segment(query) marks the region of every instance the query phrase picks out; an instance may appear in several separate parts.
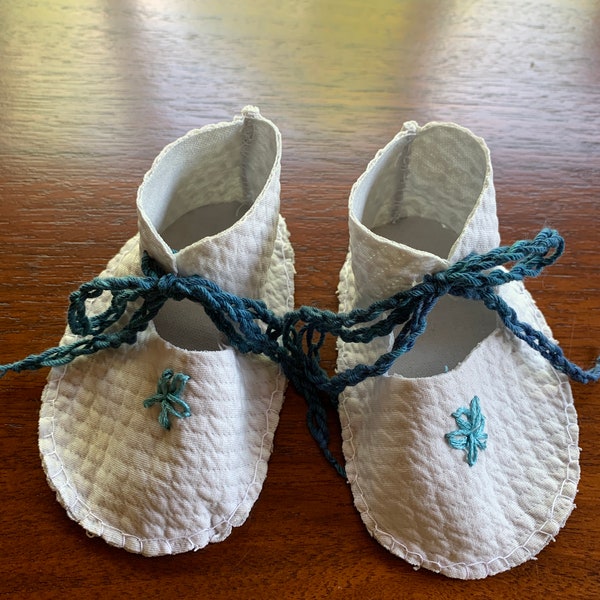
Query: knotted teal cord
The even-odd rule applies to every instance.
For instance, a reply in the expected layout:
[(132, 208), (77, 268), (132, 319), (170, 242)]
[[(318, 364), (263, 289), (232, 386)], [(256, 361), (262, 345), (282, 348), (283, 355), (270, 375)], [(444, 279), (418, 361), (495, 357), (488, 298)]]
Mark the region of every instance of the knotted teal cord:
[(483, 450), (486, 448), (488, 435), (484, 432), (485, 424), (485, 419), (480, 409), (479, 398), (474, 395), (469, 408), (463, 407), (452, 413), (452, 417), (454, 418), (459, 429), (444, 435), (451, 447), (466, 451), (466, 460), (471, 468), (476, 462), (479, 450)]
[[(428, 315), (440, 298), (446, 294), (483, 301), (488, 308), (495, 311), (506, 327), (544, 357), (556, 368), (576, 381), (586, 383), (600, 379), (600, 357), (593, 368), (585, 371), (567, 359), (559, 346), (529, 325), (520, 321), (515, 312), (495, 291), (495, 286), (539, 275), (545, 267), (554, 263), (564, 251), (564, 241), (555, 230), (544, 229), (532, 240), (519, 241), (511, 246), (502, 246), (483, 254), (472, 254), (443, 271), (425, 275), (421, 283), (362, 309), (339, 313), (304, 306), (278, 317), (260, 300), (238, 297), (223, 290), (215, 283), (199, 275), (180, 277), (163, 271), (147, 254), (142, 257), (143, 276), (96, 278), (71, 294), (68, 321), (71, 331), (82, 339), (0, 367), (0, 377), (7, 372), (63, 365), (82, 355), (88, 355), (106, 348), (115, 348), (124, 343), (133, 344), (168, 299), (189, 299), (200, 304), (219, 330), (227, 336), (229, 343), (241, 353), (263, 354), (281, 365), (287, 377), (305, 398), (308, 405), (307, 423), (313, 436), (329, 461), (343, 475), (343, 470), (328, 449), (329, 436), (326, 420), (328, 406), (337, 407), (337, 397), (341, 391), (366, 379), (386, 373), (397, 358), (411, 349), (426, 327)], [(392, 348), (370, 365), (360, 364), (330, 377), (320, 365), (320, 352), (327, 335), (338, 337), (345, 342), (367, 343), (378, 337), (390, 335), (399, 324), (403, 327), (396, 335)], [(105, 292), (113, 294), (110, 305), (103, 313), (89, 318), (86, 313), (86, 301), (98, 297)], [(130, 303), (141, 301), (121, 329), (109, 331), (125, 314)], [(506, 264), (512, 265), (508, 270), (499, 267)]]

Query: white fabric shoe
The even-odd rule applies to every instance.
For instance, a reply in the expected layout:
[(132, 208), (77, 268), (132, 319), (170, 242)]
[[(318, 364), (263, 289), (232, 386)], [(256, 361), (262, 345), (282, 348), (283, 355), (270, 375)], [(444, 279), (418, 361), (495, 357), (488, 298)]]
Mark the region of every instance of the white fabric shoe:
[[(42, 399), (39, 439), (43, 465), (50, 485), (70, 516), (91, 533), (113, 545), (149, 556), (180, 553), (222, 540), (245, 521), (263, 486), (286, 381), (279, 367), (263, 356), (243, 355), (230, 348), (201, 308), (188, 300), (169, 300), (135, 344), (75, 359), (69, 366), (52, 368)], [(139, 234), (127, 242), (101, 275), (106, 276), (139, 276), (142, 252), (146, 251), (165, 271), (181, 275), (199, 274), (213, 280), (228, 292), (264, 300), (273, 311), (280, 314), (293, 308), (293, 254), (285, 222), (279, 214), (281, 139), (277, 128), (253, 107), (247, 107), (240, 118), (192, 131), (164, 149), (146, 175), (138, 193)], [(106, 294), (91, 302), (90, 312), (97, 315), (107, 308)], [(68, 329), (61, 343), (66, 344), (78, 339)], [(168, 395), (170, 405), (160, 402)]]
[[(567, 377), (499, 323), (496, 316), (481, 303), (445, 295), (430, 314), (427, 329), (410, 351), (398, 359), (388, 373), (346, 389), (340, 397), (339, 411), (347, 473), (356, 505), (368, 530), (384, 547), (413, 564), (456, 578), (475, 579), (499, 573), (533, 558), (558, 532), (572, 511), (579, 478), (579, 455), (577, 418)], [(482, 140), (454, 124), (434, 123), (421, 127), (411, 121), (373, 160), (351, 190), (349, 206), (350, 245), (339, 284), (340, 308), (344, 313), (413, 286), (427, 273), (441, 271), (472, 252), (485, 253), (499, 244), (490, 154)], [(519, 318), (550, 336), (546, 321), (520, 281), (501, 286), (496, 292), (517, 311)], [(339, 342), (338, 371), (373, 362), (391, 347), (392, 339), (380, 339), (366, 345)]]

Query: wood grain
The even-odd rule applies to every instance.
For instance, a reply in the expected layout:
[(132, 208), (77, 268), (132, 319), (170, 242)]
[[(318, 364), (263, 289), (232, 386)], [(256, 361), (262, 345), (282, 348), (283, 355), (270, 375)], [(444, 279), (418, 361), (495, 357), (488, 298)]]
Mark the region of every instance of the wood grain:
[[(346, 206), (349, 189), (374, 154), (406, 121), (454, 120), (485, 138), (492, 152), (503, 241), (533, 236), (544, 224), (558, 228), (568, 243), (565, 257), (529, 287), (570, 357), (587, 366), (600, 349), (600, 284), (598, 214), (600, 199), (600, 4), (595, 0), (448, 1), (258, 0), (242, 4), (219, 1), (161, 0), (27, 0), (0, 4), (0, 364), (55, 345), (63, 330), (68, 292), (97, 273), (136, 230), (135, 195), (142, 176), (162, 147), (191, 128), (231, 118), (244, 104), (255, 104), (280, 127), (283, 136), (282, 211), (289, 224), (297, 257), (296, 303), (335, 308), (338, 272), (347, 247)], [(45, 482), (37, 451), (37, 416), (45, 372), (8, 375), (0, 381), (1, 595), (12, 598), (361, 598), (594, 598), (600, 589), (599, 550), (600, 445), (599, 386), (572, 386), (580, 418), (583, 473), (575, 511), (560, 536), (533, 561), (483, 582), (456, 582), (410, 566), (388, 553), (369, 537), (353, 505), (350, 490), (323, 461), (304, 424), (304, 402), (292, 389), (287, 393), (266, 485), (246, 524), (224, 541), (196, 553), (152, 559), (131, 555), (90, 538), (67, 517)], [(334, 446), (339, 453), (339, 427), (332, 418)], [(324, 357), (330, 369), (335, 361), (331, 346)]]

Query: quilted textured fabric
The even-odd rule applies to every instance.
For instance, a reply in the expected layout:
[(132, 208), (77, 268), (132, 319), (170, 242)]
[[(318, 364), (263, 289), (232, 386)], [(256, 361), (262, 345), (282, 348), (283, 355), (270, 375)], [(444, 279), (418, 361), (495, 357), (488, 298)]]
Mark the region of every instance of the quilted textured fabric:
[[(573, 509), (579, 474), (578, 424), (568, 379), (501, 325), (482, 305), (465, 299), (443, 298), (430, 316), (427, 331), (387, 374), (345, 390), (339, 404), (346, 469), (356, 506), (370, 534), (390, 551), (411, 563), (455, 578), (476, 579), (499, 573), (533, 558), (558, 532)], [(342, 312), (384, 297), (398, 289), (405, 289), (420, 281), (425, 273), (439, 271), (473, 251), (482, 253), (496, 246), (499, 240), (489, 151), (482, 140), (454, 124), (434, 123), (421, 127), (411, 122), (379, 153), (353, 187), (350, 197), (350, 247), (340, 278), (339, 293)], [(457, 430), (456, 410), (467, 407), (476, 396), (485, 420), (485, 434), (474, 465), (468, 465), (466, 452), (451, 446), (446, 435)], [(517, 311), (519, 317), (550, 336), (548, 325), (524, 286), (518, 282), (502, 286), (498, 293)], [(338, 343), (340, 370), (362, 363), (369, 364), (392, 345), (390, 338), (365, 345)]]
[[(263, 486), (286, 382), (278, 366), (263, 357), (241, 355), (226, 345), (200, 306), (170, 301), (134, 344), (78, 358), (69, 365), (52, 369), (42, 399), (38, 442), (47, 479), (70, 516), (91, 533), (120, 548), (150, 556), (179, 553), (200, 548), (223, 539), (245, 521)], [(141, 253), (146, 251), (172, 273), (207, 275), (228, 291), (264, 299), (271, 309), (280, 314), (293, 308), (293, 255), (285, 222), (279, 215), (280, 134), (274, 125), (249, 106), (235, 121), (196, 129), (163, 150), (144, 179), (137, 200), (140, 233), (126, 243), (101, 276), (140, 275)], [(159, 406), (144, 407), (144, 400), (153, 396), (165, 368), (190, 377), (180, 397), (190, 406), (189, 418), (172, 418), (168, 431), (158, 423)], [(108, 299), (103, 296), (93, 301), (89, 311), (98, 313), (106, 308)], [(68, 329), (62, 343), (77, 339)]]

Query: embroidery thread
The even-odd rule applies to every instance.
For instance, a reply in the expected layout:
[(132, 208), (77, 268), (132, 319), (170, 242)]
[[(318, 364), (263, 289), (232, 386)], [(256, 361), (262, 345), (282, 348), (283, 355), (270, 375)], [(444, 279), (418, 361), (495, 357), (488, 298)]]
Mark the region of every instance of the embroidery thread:
[(474, 396), (470, 404), (470, 408), (462, 407), (450, 415), (454, 418), (459, 429), (455, 431), (445, 434), (445, 437), (452, 448), (466, 451), (466, 460), (471, 468), (476, 462), (479, 450), (486, 450), (488, 434), (484, 432), (485, 424), (485, 418), (481, 412), (478, 396)]
[[(185, 418), (191, 416), (191, 411), (189, 405), (180, 397), (190, 376), (181, 373), (175, 373), (170, 369), (165, 369), (162, 374), (158, 382), (156, 394), (144, 400), (143, 404), (145, 408), (149, 408), (157, 403), (161, 403), (161, 410), (158, 419), (159, 423), (164, 429), (169, 430), (171, 426), (169, 415), (172, 415), (178, 418)], [(181, 409), (177, 410), (176, 406)]]

